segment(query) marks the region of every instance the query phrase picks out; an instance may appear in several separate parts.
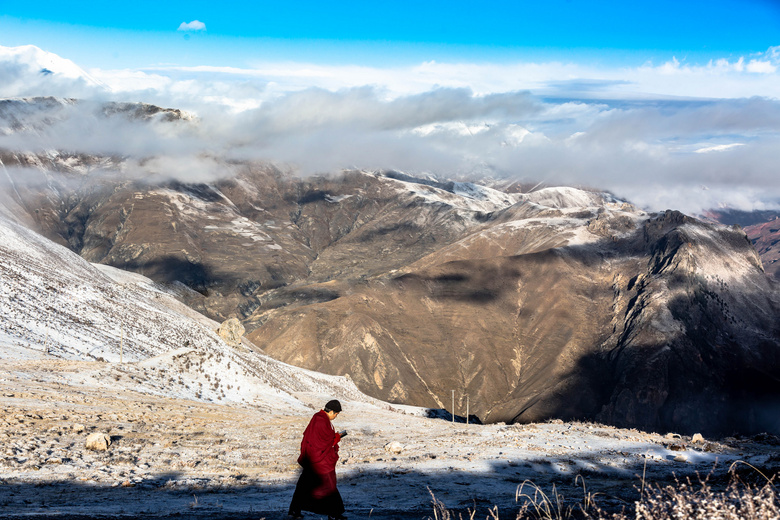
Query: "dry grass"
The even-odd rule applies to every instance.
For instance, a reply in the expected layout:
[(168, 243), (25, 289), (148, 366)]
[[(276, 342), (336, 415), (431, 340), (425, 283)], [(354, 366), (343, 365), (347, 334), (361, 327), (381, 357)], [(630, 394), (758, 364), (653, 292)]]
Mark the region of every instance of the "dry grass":
[[(598, 506), (595, 495), (587, 491), (583, 480), (578, 476), (578, 481), (583, 487), (583, 499), (575, 503), (567, 503), (553, 485), (549, 494), (532, 482), (526, 481), (519, 486), (516, 495), (519, 510), (499, 517), (497, 506), (487, 512), (486, 520), (658, 520), (780, 520), (780, 498), (772, 479), (766, 478), (762, 485), (746, 483), (732, 471), (732, 478), (725, 488), (715, 490), (707, 478), (694, 482), (689, 479), (664, 485), (642, 483), (640, 500), (619, 513), (604, 511)], [(434, 512), (432, 520), (475, 520), (478, 511), (469, 509), (465, 514), (451, 511), (431, 493)]]
[(734, 478), (724, 490), (714, 490), (706, 480), (695, 484), (689, 480), (665, 486), (649, 486), (641, 499), (635, 506), (633, 514), (623, 513), (606, 517), (612, 520), (698, 520), (761, 520), (780, 519), (780, 503), (775, 485), (770, 481), (761, 486), (750, 485)]

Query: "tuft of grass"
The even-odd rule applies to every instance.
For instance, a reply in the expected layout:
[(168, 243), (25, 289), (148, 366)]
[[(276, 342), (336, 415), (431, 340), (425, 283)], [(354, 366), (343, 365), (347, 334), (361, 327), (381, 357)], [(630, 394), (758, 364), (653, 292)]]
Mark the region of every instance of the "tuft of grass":
[[(462, 514), (458, 514), (456, 519), (455, 514), (447, 509), (444, 503), (437, 499), (429, 487), (428, 490), (432, 497), (433, 513), (433, 520), (463, 520)], [(473, 520), (477, 510), (469, 510), (469, 520)]]
[[(515, 518), (528, 518), (536, 520), (562, 520), (586, 517), (589, 511), (596, 509), (595, 495), (587, 491), (584, 478), (578, 475), (575, 480), (575, 484), (581, 484), (583, 489), (583, 498), (581, 503), (567, 504), (563, 495), (559, 493), (554, 484), (549, 495), (542, 490), (539, 486), (528, 480), (524, 481), (516, 490), (515, 501), (521, 503), (521, 510)], [(525, 491), (526, 487), (530, 488), (531, 492)]]

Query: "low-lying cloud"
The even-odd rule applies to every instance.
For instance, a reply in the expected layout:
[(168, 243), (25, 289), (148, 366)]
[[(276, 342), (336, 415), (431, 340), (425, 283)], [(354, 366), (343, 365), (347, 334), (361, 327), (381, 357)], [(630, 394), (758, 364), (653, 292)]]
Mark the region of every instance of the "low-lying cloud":
[[(87, 100), (48, 114), (40, 124), (14, 129), (0, 107), (0, 147), (7, 149), (44, 150), (56, 149), (125, 157), (137, 175), (150, 173), (198, 183), (225, 174), (219, 160), (263, 160), (295, 166), (302, 174), (336, 172), (343, 168), (388, 168), (453, 177), (485, 175), (595, 187), (611, 191), (651, 210), (674, 208), (693, 213), (724, 205), (745, 210), (779, 206), (780, 196), (774, 165), (780, 163), (780, 75), (777, 71), (778, 49), (757, 56), (696, 66), (673, 61), (657, 66), (646, 64), (631, 70), (596, 70), (572, 64), (462, 65), (428, 63), (409, 69), (376, 69), (278, 64), (260, 69), (121, 71), (90, 71), (96, 83), (54, 74), (31, 77), (23, 62), (0, 62), (0, 95), (55, 95), (76, 90)], [(138, 120), (123, 114), (106, 115), (99, 107), (108, 99), (146, 102), (193, 111), (196, 119), (170, 121), (161, 116)]]

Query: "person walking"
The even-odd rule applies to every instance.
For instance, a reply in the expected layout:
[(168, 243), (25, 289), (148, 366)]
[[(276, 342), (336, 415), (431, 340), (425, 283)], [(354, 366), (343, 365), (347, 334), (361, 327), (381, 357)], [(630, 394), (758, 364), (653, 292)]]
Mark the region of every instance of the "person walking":
[(343, 411), (339, 400), (331, 400), (318, 412), (313, 416), (304, 432), (298, 462), (302, 467), (302, 472), (297, 483), (287, 515), (294, 520), (303, 519), (302, 511), (307, 511), (328, 516), (329, 520), (347, 520), (343, 515), (345, 510), (342, 498), (337, 488), (335, 466), (338, 459), (339, 441), (346, 432), (336, 432), (331, 422)]

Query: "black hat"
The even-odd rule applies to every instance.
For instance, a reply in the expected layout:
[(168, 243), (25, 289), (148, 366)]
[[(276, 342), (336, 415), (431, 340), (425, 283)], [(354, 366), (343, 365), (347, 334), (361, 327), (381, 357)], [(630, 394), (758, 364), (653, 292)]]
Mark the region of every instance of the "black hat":
[(324, 409), (327, 413), (327, 411), (331, 411), (339, 413), (343, 410), (342, 409), (340, 402), (337, 400), (331, 400), (325, 405)]

